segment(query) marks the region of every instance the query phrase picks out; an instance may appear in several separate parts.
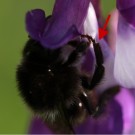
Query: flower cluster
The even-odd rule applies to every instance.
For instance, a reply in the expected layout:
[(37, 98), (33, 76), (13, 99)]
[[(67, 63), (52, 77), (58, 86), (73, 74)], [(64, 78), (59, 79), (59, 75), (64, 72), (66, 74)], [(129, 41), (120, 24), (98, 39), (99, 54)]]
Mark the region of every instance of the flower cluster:
[[(60, 47), (64, 45), (68, 42), (82, 34), (86, 34), (90, 35), (94, 38), (100, 43), (104, 58), (105, 74), (104, 80), (96, 88), (97, 93), (101, 93), (105, 90), (116, 85), (120, 85), (121, 87), (120, 93), (112, 99), (108, 103), (103, 114), (99, 118), (95, 119), (90, 117), (82, 124), (73, 128), (77, 134), (116, 134), (131, 133), (135, 133), (134, 127), (135, 123), (135, 113), (134, 115), (135, 107), (135, 93), (133, 89), (135, 88), (135, 81), (134, 83), (135, 75), (135, 65), (133, 61), (135, 57), (135, 18), (134, 14), (135, 10), (135, 0), (117, 0), (117, 12), (118, 18), (113, 17), (112, 22), (112, 27), (115, 27), (116, 31), (113, 31), (113, 42), (116, 47), (115, 54), (113, 54), (109, 46), (110, 42), (104, 39), (98, 41), (98, 25), (102, 23), (102, 17), (100, 9), (100, 0), (56, 0), (52, 14), (52, 16), (46, 17), (44, 11), (40, 9), (36, 9), (31, 11), (27, 13), (26, 18), (26, 28), (30, 36), (34, 39), (40, 42), (43, 46), (47, 48), (54, 49)], [(43, 123), (41, 119), (34, 118), (31, 123), (29, 131), (30, 134), (34, 133), (35, 134), (52, 134), (53, 132)], [(84, 68), (87, 70), (91, 70), (90, 61), (91, 54), (88, 54), (86, 58)], [(112, 31), (110, 30), (110, 36)]]

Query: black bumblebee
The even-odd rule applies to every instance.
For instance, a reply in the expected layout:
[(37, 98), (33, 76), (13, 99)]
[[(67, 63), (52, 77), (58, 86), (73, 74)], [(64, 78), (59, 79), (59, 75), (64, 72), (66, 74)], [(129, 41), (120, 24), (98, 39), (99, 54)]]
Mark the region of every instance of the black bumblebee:
[[(59, 48), (55, 49), (49, 49), (42, 46), (39, 42), (34, 40), (30, 38), (27, 43), (23, 51), (23, 57), (21, 63), (17, 69), (17, 80), (20, 93), (24, 100), (33, 111), (38, 115), (54, 130), (58, 133), (75, 133), (71, 125), (77, 124), (81, 122), (89, 115), (94, 117), (100, 112), (100, 108), (102, 108), (105, 95), (110, 95), (108, 94), (104, 94), (99, 98), (95, 95), (94, 87), (100, 82), (104, 75), (103, 56), (99, 43), (96, 43), (94, 39), (87, 35), (81, 35), (79, 39), (68, 42), (67, 44)], [(81, 65), (91, 43), (93, 43), (94, 52), (95, 52), (96, 63), (95, 70), (93, 76), (90, 76), (85, 73), (81, 71)], [(59, 124), (61, 126), (58, 128)]]

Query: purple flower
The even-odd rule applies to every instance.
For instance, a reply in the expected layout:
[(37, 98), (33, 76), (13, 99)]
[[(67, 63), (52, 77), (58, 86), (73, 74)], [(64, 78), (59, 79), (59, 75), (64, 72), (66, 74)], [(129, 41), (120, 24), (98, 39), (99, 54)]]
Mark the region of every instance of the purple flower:
[[(100, 11), (99, 0), (92, 1), (96, 10), (96, 14), (92, 5), (89, 0), (56, 0), (53, 12), (51, 17), (46, 17), (44, 11), (40, 9), (33, 10), (27, 13), (26, 18), (26, 28), (30, 36), (34, 39), (40, 42), (45, 47), (52, 49), (60, 47), (64, 45), (68, 42), (78, 37), (82, 34), (86, 34), (90, 35), (94, 38), (99, 42), (101, 43), (101, 47), (103, 54), (104, 58), (105, 74), (104, 80), (96, 87), (96, 92), (101, 93), (110, 87), (117, 85), (118, 83), (122, 86), (130, 88), (134, 88), (135, 86), (134, 77), (135, 79), (135, 71), (134, 73), (135, 65), (133, 59), (135, 56), (134, 50), (135, 38), (135, 18), (134, 14), (135, 6), (135, 0), (127, 1), (129, 0), (117, 0), (117, 7), (119, 12), (118, 27), (118, 32), (115, 39), (116, 43), (115, 60), (113, 54), (110, 50), (108, 43), (104, 39), (100, 41), (98, 41), (98, 29), (98, 25), (96, 16), (101, 17)], [(78, 126), (74, 127), (75, 132), (78, 134), (115, 134), (130, 133), (134, 133), (133, 129), (133, 125), (135, 122), (135, 117), (133, 112), (135, 111), (135, 104), (134, 97), (128, 89), (121, 88), (121, 92), (113, 99), (110, 100), (107, 105), (103, 114), (99, 118), (95, 119), (90, 117), (83, 123)], [(31, 123), (29, 131), (30, 134), (53, 134), (49, 127), (43, 123), (41, 119), (34, 118)], [(93, 49), (92, 46), (86, 55), (84, 62), (81, 68), (89, 73), (93, 72), (93, 66), (90, 66), (95, 63), (95, 59), (93, 55)]]
[(134, 111), (135, 113), (135, 99), (134, 97), (135, 95), (133, 95), (132, 90), (127, 89), (123, 88), (121, 88), (121, 92), (117, 95), (115, 99), (116, 99), (117, 102), (121, 105), (122, 109), (123, 116), (122, 114), (123, 120), (123, 132), (121, 133), (126, 134), (133, 134), (135, 133), (134, 130), (135, 116)]
[(134, 49), (135, 51), (135, 15), (134, 17), (135, 9), (135, 0), (129, 0), (131, 1), (125, 0), (117, 0), (117, 7), (119, 11), (118, 28), (117, 38), (116, 43), (116, 52), (114, 69), (114, 73), (115, 77), (122, 86), (130, 88), (135, 88), (135, 81), (134, 83), (135, 78), (135, 74), (134, 69), (135, 71), (135, 66), (134, 62), (135, 56)]
[(43, 46), (50, 48), (55, 48), (59, 47), (63, 45), (72, 39), (83, 33), (84, 29), (83, 28), (84, 21), (86, 17), (89, 4), (90, 0), (80, 1), (76, 2), (76, 0), (65, 0), (63, 3), (63, 0), (56, 0), (55, 6), (51, 17), (45, 17), (45, 15), (44, 11), (39, 9), (33, 10), (27, 13), (26, 18), (26, 26), (27, 30), (32, 38), (41, 42)]

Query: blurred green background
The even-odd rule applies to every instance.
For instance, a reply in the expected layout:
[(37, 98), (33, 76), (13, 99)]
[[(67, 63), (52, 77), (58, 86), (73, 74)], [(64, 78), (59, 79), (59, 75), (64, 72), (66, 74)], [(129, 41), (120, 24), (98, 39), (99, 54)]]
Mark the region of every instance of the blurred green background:
[[(22, 100), (19, 96), (16, 85), (15, 77), (16, 67), (18, 64), (21, 58), (21, 52), (27, 39), (27, 34), (25, 30), (25, 26), (24, 22), (25, 14), (28, 10), (37, 8), (41, 8), (45, 10), (47, 15), (51, 14), (52, 8), (53, 8), (54, 0), (0, 0), (0, 134), (5, 134), (3, 133), (10, 134), (8, 133), (17, 134), (22, 134), (27, 133), (27, 131), (31, 115), (28, 109)], [(115, 0), (102, 0), (102, 4), (103, 14), (105, 17), (115, 6)]]

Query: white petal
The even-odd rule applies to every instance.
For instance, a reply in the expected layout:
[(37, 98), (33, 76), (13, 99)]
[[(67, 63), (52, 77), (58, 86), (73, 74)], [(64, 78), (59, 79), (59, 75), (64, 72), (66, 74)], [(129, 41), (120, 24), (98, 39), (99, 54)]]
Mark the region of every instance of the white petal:
[(94, 39), (98, 33), (98, 25), (96, 16), (95, 11), (92, 4), (90, 3), (87, 16), (85, 21), (84, 24), (84, 29), (85, 33), (83, 34), (86, 34), (91, 35)]
[(130, 88), (135, 88), (135, 28), (127, 23), (122, 16), (119, 16), (118, 34), (117, 40), (116, 43), (116, 53), (115, 60), (114, 73), (115, 77), (120, 84), (125, 87)]

